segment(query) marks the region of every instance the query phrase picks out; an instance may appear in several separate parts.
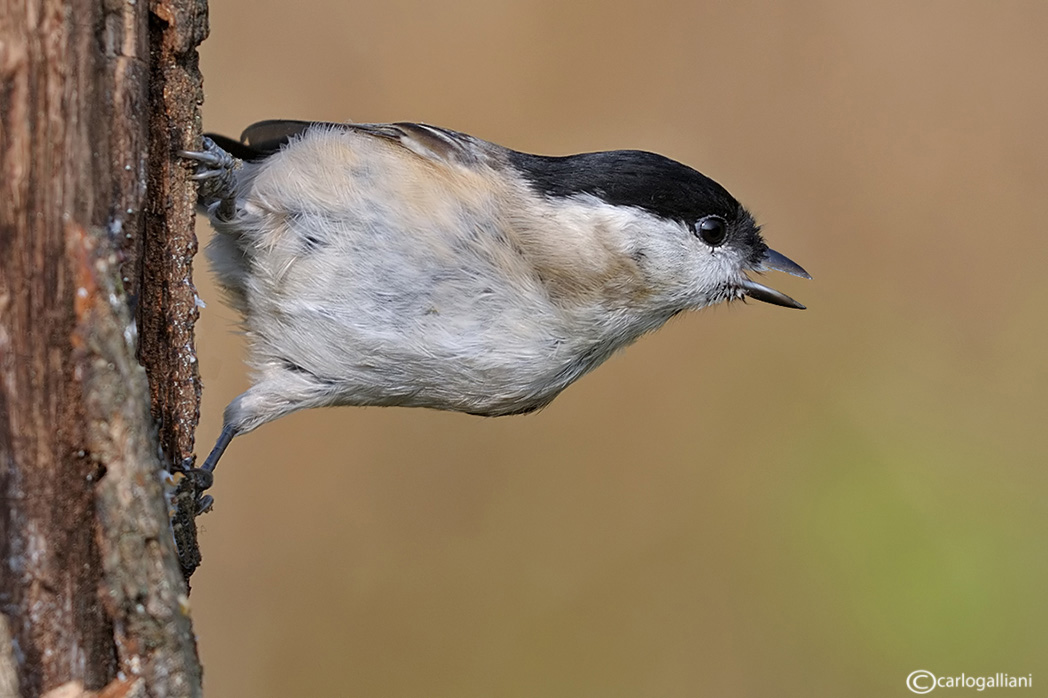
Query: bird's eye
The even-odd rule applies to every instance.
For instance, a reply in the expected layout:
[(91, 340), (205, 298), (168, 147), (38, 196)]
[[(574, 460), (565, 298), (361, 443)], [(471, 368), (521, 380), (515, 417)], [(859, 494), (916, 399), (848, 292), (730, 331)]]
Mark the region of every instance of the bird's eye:
[(724, 243), (728, 230), (726, 222), (722, 217), (714, 215), (709, 215), (699, 220), (695, 227), (696, 233), (704, 243), (712, 247), (717, 247)]

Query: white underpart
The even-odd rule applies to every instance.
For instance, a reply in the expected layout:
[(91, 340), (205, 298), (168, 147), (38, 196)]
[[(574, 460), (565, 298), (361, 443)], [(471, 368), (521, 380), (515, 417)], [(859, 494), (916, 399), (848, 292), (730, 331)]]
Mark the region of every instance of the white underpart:
[(253, 387), (229, 406), (226, 421), (239, 433), (300, 408), (336, 404), (421, 406), (493, 415), (527, 411), (548, 403), (571, 382), (644, 333), (660, 326), (676, 312), (723, 300), (745, 263), (731, 247), (709, 249), (682, 224), (663, 220), (637, 209), (612, 206), (591, 195), (546, 200), (533, 193), (517, 175), (495, 161), (469, 167), (421, 156), (391, 142), (343, 130), (312, 129), (270, 159), (238, 169), (238, 215), (233, 221), (212, 221), (219, 232), (209, 250), (217, 274), (245, 318), (255, 379)]

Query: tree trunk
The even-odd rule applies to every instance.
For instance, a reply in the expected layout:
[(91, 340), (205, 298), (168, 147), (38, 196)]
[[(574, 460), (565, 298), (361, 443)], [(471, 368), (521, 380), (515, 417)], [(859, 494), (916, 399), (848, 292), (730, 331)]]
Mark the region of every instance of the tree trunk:
[[(194, 194), (188, 171), (173, 154), (198, 142), (201, 91), (195, 49), (206, 33), (206, 0), (0, 0), (0, 555), (0, 695), (82, 695), (85, 690), (100, 690), (104, 696), (199, 696), (201, 673), (189, 615), (186, 578), (197, 563), (191, 494), (164, 483), (163, 470), (173, 471), (192, 454), (200, 391), (192, 337), (196, 311), (190, 264), (197, 245), (192, 231)], [(179, 512), (173, 529), (168, 508)], [(183, 541), (181, 563), (174, 536)]]

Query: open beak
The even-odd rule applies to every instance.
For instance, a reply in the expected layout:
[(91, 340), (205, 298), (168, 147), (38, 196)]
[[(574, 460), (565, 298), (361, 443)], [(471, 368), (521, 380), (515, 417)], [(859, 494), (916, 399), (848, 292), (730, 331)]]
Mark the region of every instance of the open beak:
[[(804, 305), (782, 293), (745, 277), (739, 284), (745, 295), (756, 300), (784, 307), (799, 309), (805, 309)], [(800, 266), (785, 256), (768, 248), (756, 271), (775, 270), (810, 280), (810, 275)]]

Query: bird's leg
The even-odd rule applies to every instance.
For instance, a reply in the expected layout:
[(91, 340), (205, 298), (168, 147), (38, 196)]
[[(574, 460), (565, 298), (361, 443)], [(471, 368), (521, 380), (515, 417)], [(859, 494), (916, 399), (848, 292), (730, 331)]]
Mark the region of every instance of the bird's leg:
[[(225, 425), (214, 446), (201, 467), (197, 468), (185, 468), (185, 474), (193, 479), (196, 485), (199, 494), (213, 486), (214, 478), (213, 474), (218, 462), (231, 441), (237, 433), (236, 429), (230, 425)], [(209, 510), (213, 502), (213, 498), (209, 495), (199, 495), (197, 505), (198, 514)]]
[(236, 211), (236, 171), (244, 163), (219, 146), (210, 138), (206, 136), (202, 139), (203, 151), (179, 151), (180, 156), (198, 163), (196, 173), (191, 177), (199, 183), (199, 200), (207, 209), (210, 214), (223, 221), (232, 220)]
[(200, 469), (206, 473), (213, 474), (218, 462), (229, 444), (237, 432), (232, 425), (225, 425), (222, 430), (213, 448)]

